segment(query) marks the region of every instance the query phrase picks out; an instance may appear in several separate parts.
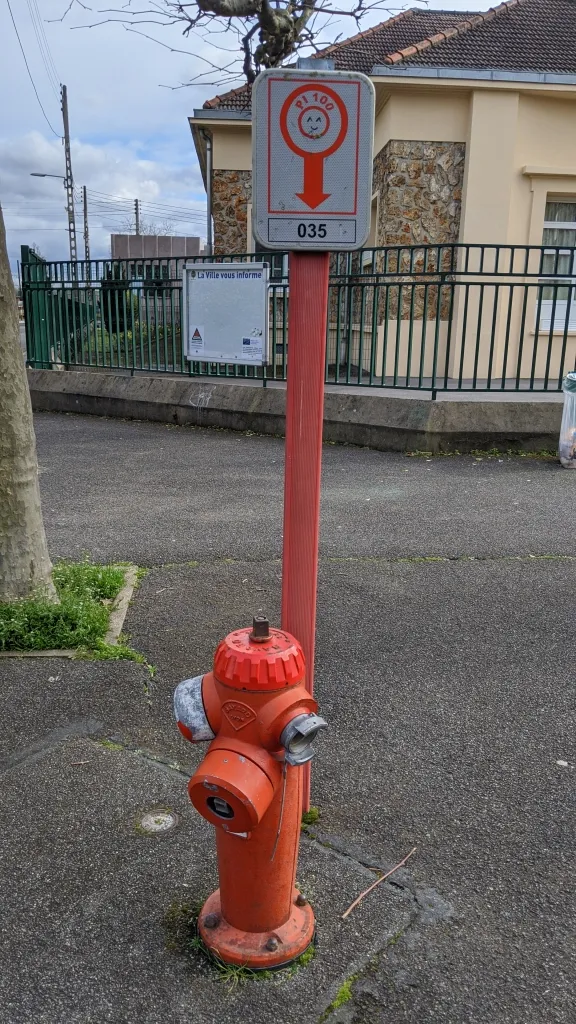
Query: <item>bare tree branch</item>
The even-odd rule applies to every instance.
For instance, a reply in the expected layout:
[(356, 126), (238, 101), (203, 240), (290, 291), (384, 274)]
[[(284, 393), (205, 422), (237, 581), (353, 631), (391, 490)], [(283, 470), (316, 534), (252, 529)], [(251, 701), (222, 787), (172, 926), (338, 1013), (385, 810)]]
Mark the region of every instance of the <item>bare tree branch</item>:
[[(335, 18), (351, 17), (360, 31), (363, 19), (378, 10), (389, 16), (405, 9), (388, 0), (273, 0), (143, 0), (128, 0), (119, 7), (91, 9), (81, 0), (70, 0), (59, 22), (64, 20), (76, 6), (86, 11), (94, 11), (102, 20), (70, 26), (74, 28), (94, 28), (103, 24), (119, 22), (128, 30), (157, 43), (172, 52), (186, 54), (207, 64), (212, 71), (195, 74), (187, 84), (215, 84), (204, 81), (207, 75), (216, 71), (219, 85), (239, 81), (241, 75), (250, 85), (262, 69), (279, 66), (302, 51), (320, 53), (323, 47), (340, 42), (340, 34), (335, 38), (328, 33)], [(194, 36), (219, 54), (234, 52), (213, 37), (232, 33), (238, 41), (238, 62), (230, 62), (224, 57), (211, 60), (199, 53), (176, 48), (135, 26), (180, 27), (184, 37)], [(427, 6), (428, 0), (415, 0)]]

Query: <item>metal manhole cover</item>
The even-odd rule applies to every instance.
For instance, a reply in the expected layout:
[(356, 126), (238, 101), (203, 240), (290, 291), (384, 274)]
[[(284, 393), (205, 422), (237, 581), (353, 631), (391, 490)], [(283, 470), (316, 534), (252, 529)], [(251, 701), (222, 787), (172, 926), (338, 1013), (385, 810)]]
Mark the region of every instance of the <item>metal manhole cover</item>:
[(167, 832), (174, 828), (178, 823), (178, 819), (176, 814), (163, 808), (158, 808), (149, 811), (144, 814), (140, 820), (139, 825), (142, 830), (148, 834), (158, 834)]

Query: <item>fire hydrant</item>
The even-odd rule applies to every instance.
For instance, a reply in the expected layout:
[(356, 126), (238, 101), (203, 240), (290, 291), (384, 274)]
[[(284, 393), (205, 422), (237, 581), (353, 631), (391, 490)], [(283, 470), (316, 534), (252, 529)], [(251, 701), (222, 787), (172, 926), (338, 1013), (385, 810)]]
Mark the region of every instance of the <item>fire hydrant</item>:
[(297, 958), (313, 941), (315, 926), (312, 908), (295, 887), (302, 804), (302, 765), (313, 757), (313, 740), (327, 723), (316, 714), (318, 704), (304, 688), (305, 664), (301, 647), (290, 634), (270, 627), (266, 617), (255, 617), (252, 627), (230, 633), (216, 649), (213, 672), (182, 682), (175, 691), (174, 704), (178, 729), (192, 743), (211, 741), (207, 753), (187, 786), (191, 801), (200, 814), (215, 826), (220, 888), (209, 897), (199, 914), (198, 931), (204, 944), (224, 962), (260, 969), (280, 966)]

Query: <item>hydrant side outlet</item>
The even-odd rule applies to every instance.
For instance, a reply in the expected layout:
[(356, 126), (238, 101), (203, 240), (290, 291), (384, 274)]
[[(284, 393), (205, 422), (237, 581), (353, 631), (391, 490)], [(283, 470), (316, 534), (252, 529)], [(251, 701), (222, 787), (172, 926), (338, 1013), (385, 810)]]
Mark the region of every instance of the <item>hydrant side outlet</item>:
[[(208, 900), (199, 916), (199, 932), (205, 943), (224, 961), (257, 969), (282, 965), (298, 957), (312, 941), (315, 926), (312, 908), (298, 899), (295, 881), (302, 802), (302, 764), (312, 756), (311, 742), (325, 723), (316, 715), (317, 705), (303, 686), (305, 667), (303, 653), (295, 638), (280, 630), (269, 629), (267, 636), (263, 621), (260, 628), (239, 630), (224, 638), (216, 652), (213, 672), (204, 676), (201, 687), (189, 687), (175, 704), (180, 721), (195, 736), (204, 735), (206, 726), (216, 733), (203, 761), (189, 782), (189, 795), (196, 809), (215, 826), (220, 887)], [(199, 693), (206, 723), (200, 719)]]
[(215, 738), (207, 716), (202, 697), (203, 676), (198, 676), (191, 679), (187, 679), (179, 684), (175, 691), (174, 698), (174, 710), (177, 723), (179, 729), (187, 740), (194, 743), (206, 742)]

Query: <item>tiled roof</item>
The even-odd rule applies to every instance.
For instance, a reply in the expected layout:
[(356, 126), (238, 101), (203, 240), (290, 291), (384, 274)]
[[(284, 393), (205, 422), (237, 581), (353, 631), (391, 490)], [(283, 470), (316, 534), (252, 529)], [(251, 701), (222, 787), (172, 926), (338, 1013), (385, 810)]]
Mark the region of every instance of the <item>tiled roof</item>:
[(449, 30), (463, 20), (473, 17), (472, 13), (444, 11), (410, 9), (376, 26), (332, 46), (326, 48), (317, 56), (333, 58), (336, 70), (346, 70), (359, 71), (369, 75), (375, 64), (382, 63), (387, 55), (399, 49), (413, 45), (425, 37)]
[[(484, 12), (460, 12), (425, 10), (408, 10), (362, 33), (326, 48), (318, 56), (333, 58), (337, 70), (354, 70), (370, 74), (374, 65), (424, 66), (506, 70), (531, 72), (576, 73), (576, 0), (507, 0)], [(251, 91), (247, 85), (205, 102), (204, 106), (217, 109), (250, 110)]]
[(402, 65), (508, 70), (529, 72), (576, 73), (576, 0), (509, 0), (493, 10), (480, 15), (469, 17), (469, 23), (460, 22), (451, 38), (439, 40), (418, 52), (401, 55), (390, 55), (386, 63), (395, 63), (399, 60)]
[[(341, 42), (330, 46), (321, 51), (317, 56), (334, 58), (336, 70), (355, 70), (369, 74), (375, 64), (384, 63), (390, 53), (418, 42), (425, 37), (447, 29), (465, 19), (474, 16), (465, 12), (435, 11), (410, 9), (382, 23)], [(239, 110), (250, 110), (251, 89), (246, 85), (204, 102), (204, 108)]]
[(204, 102), (203, 107), (206, 108), (236, 110), (251, 110), (251, 88), (248, 84), (212, 98)]

